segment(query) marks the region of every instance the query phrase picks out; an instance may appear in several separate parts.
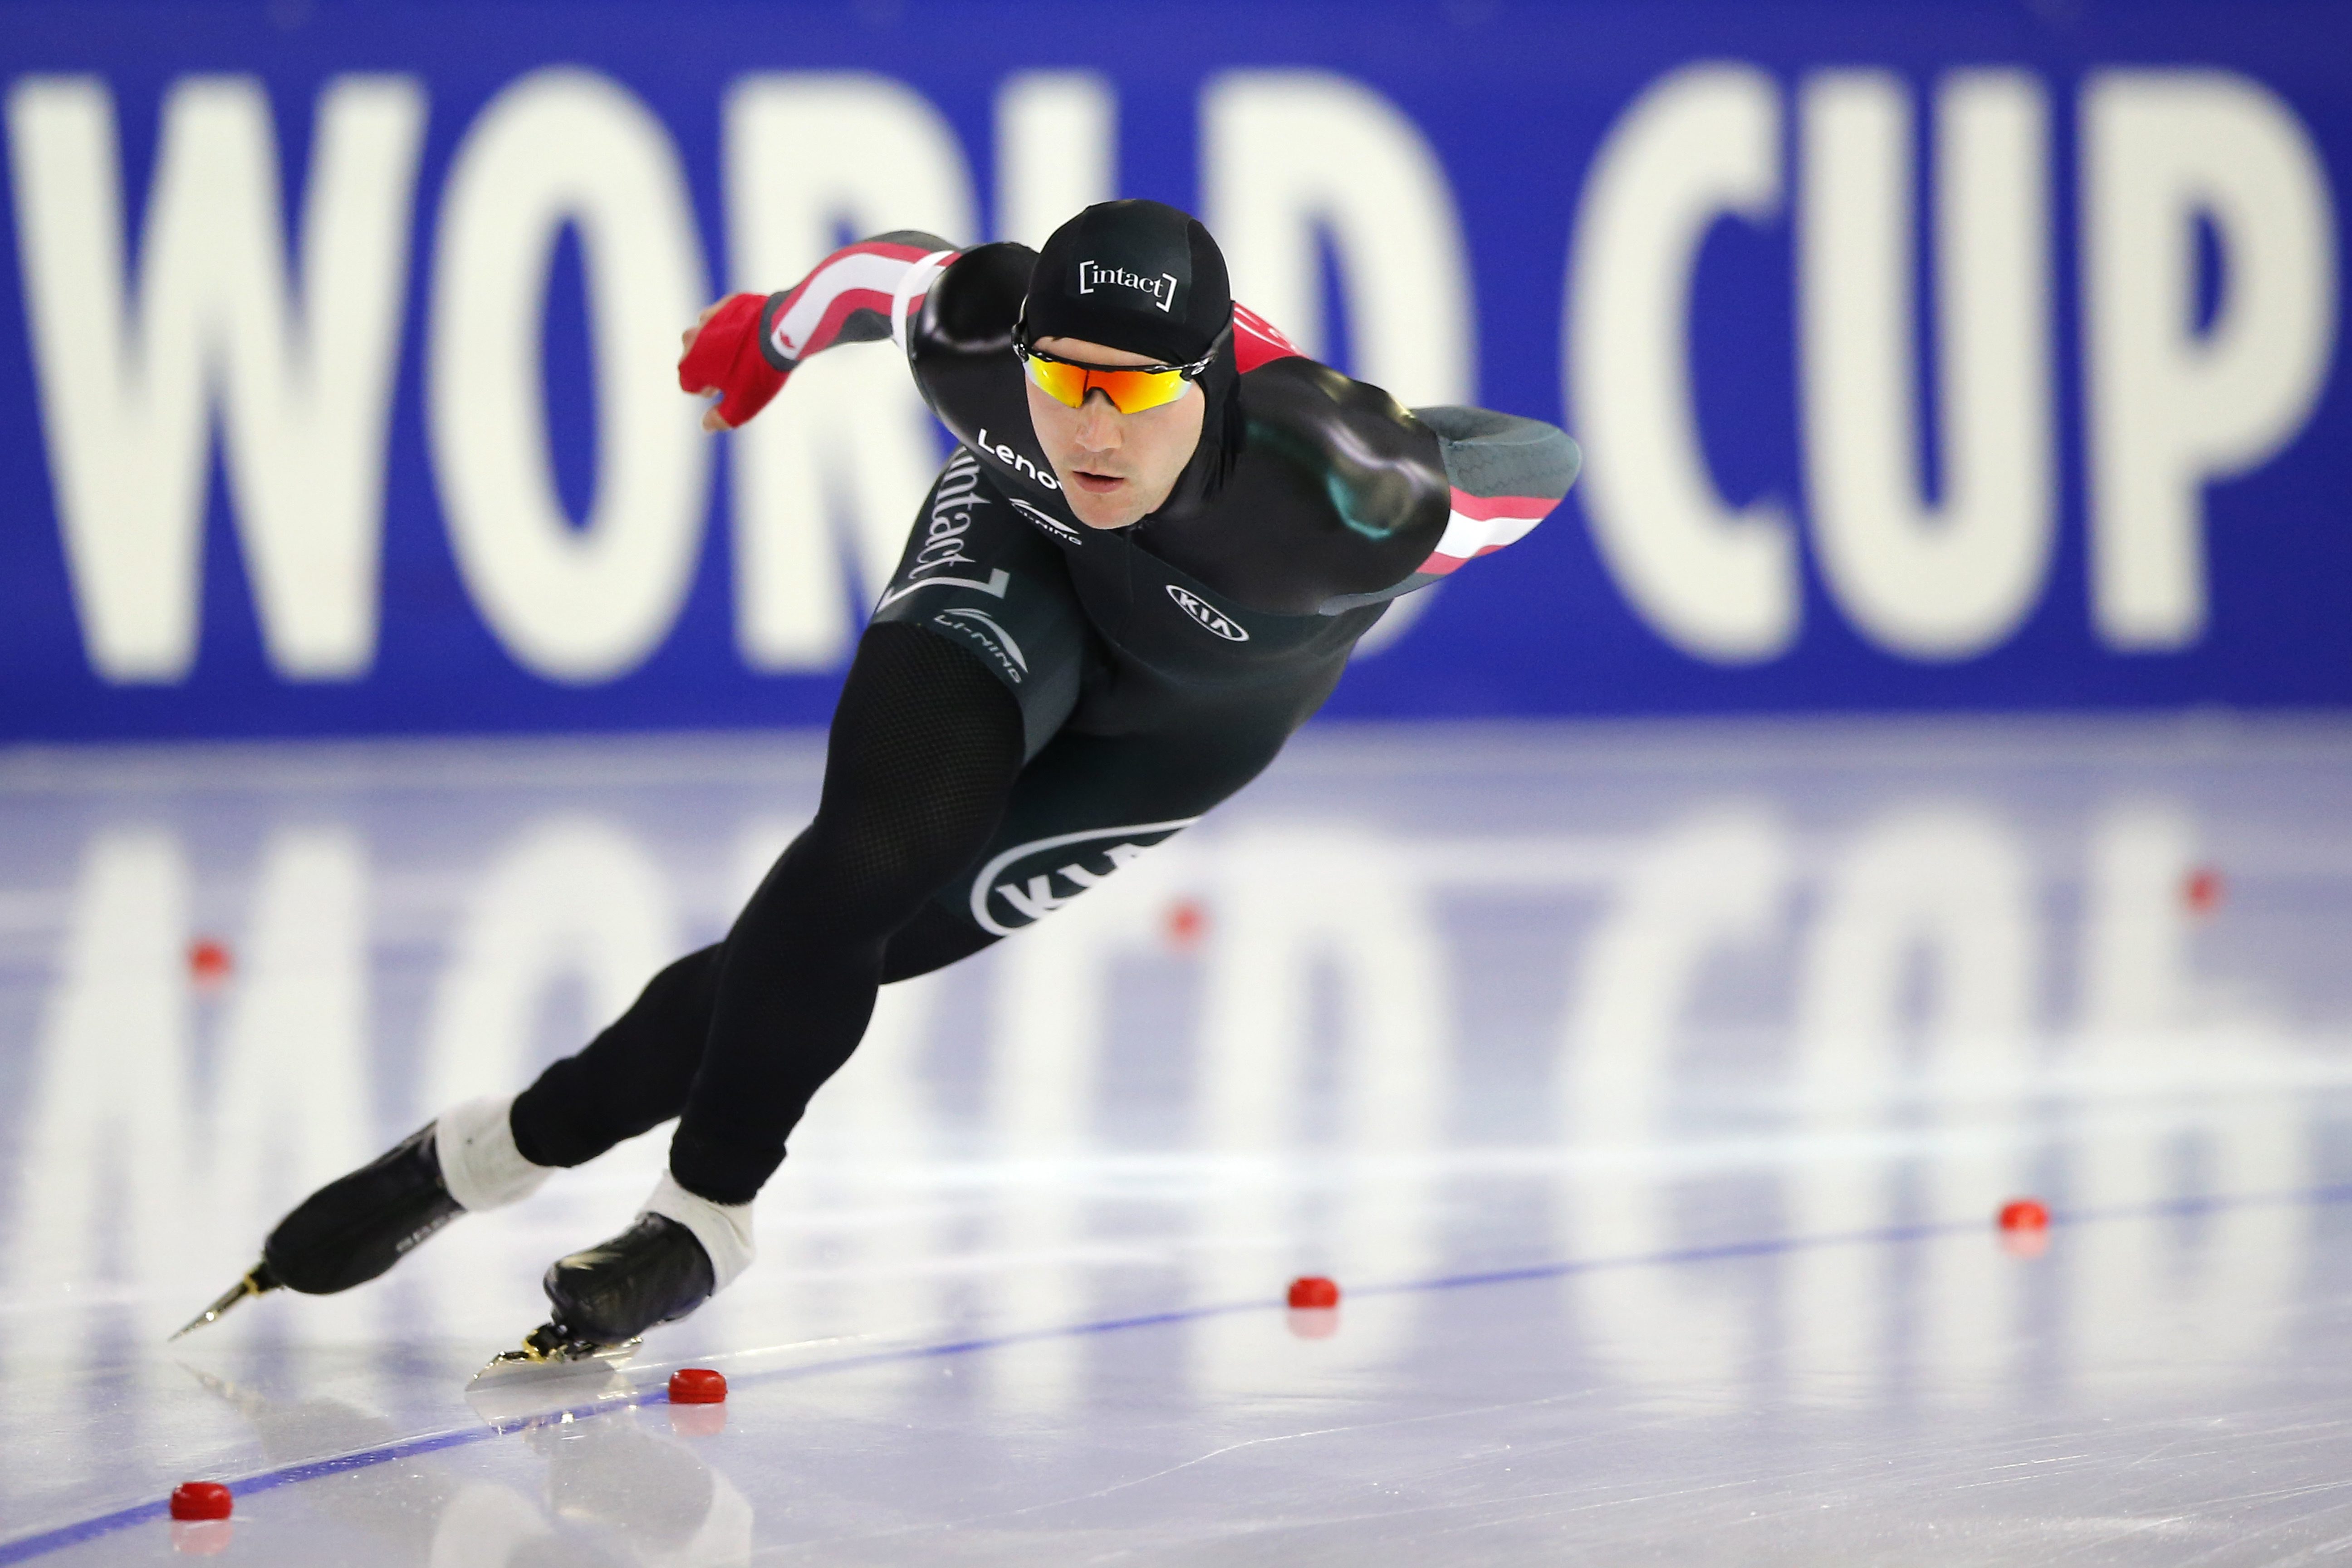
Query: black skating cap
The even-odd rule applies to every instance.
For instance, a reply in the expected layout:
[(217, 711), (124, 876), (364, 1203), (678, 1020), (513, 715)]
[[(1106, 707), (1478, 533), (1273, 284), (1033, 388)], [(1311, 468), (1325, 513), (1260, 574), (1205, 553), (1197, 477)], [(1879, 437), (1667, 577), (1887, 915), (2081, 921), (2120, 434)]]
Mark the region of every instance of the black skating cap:
[(1226, 267), (1216, 243), (1201, 222), (1175, 207), (1148, 200), (1128, 199), (1091, 205), (1058, 228), (1047, 240), (1033, 270), (1024, 313), (1030, 340), (1066, 336), (1154, 357), (1164, 363), (1188, 363), (1205, 356), (1231, 322), (1232, 306)]

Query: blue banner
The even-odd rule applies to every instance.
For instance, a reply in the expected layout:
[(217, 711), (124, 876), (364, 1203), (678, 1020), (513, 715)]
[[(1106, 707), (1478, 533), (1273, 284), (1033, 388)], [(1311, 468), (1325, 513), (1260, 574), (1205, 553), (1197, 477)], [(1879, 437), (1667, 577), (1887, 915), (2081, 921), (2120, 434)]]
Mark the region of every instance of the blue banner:
[(1316, 353), (1416, 405), (1468, 401), (1563, 423), (1587, 449), (1586, 479), (1543, 528), (1391, 613), (1330, 706), (1351, 717), (2341, 703), (2352, 698), (2352, 404), (2341, 371), (2342, 171), (2352, 168), (2352, 15), (2334, 4), (1446, 5), (0, 5), (7, 152), (0, 271), (0, 738), (718, 726), (821, 721), (869, 599), (944, 448), (885, 346), (814, 363), (747, 431), (707, 439), (669, 373), (680, 329), (722, 291), (784, 287), (836, 242), (887, 228), (1032, 241), (1087, 200), (1148, 195), (1198, 211), (1225, 245), (1239, 295)]

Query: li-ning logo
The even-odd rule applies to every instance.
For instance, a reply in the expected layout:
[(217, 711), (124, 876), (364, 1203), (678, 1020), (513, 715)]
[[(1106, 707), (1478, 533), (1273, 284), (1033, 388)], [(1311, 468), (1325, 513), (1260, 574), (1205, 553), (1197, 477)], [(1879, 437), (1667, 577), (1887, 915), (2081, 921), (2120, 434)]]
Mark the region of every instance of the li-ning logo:
[(932, 622), (961, 635), (984, 647), (1016, 685), (1023, 680), (1027, 668), (1024, 655), (1008, 631), (989, 615), (976, 608), (959, 606), (933, 616)]
[(1014, 510), (1045, 533), (1058, 542), (1075, 545), (1083, 543), (1083, 536), (1078, 531), (1032, 504), (1017, 498), (1007, 498)]
[(1093, 292), (1099, 286), (1116, 286), (1144, 293), (1164, 313), (1171, 311), (1174, 292), (1179, 281), (1172, 273), (1150, 277), (1118, 267), (1106, 267), (1091, 259), (1082, 259), (1078, 265), (1078, 292), (1082, 295)]
[(1243, 642), (1249, 640), (1248, 632), (1196, 595), (1175, 584), (1166, 584), (1166, 592), (1184, 613), (1212, 633), (1229, 641)]
[(975, 879), (970, 893), (970, 910), (977, 925), (994, 935), (1005, 935), (1054, 911), (1198, 818), (1075, 832), (1018, 845), (991, 858)]

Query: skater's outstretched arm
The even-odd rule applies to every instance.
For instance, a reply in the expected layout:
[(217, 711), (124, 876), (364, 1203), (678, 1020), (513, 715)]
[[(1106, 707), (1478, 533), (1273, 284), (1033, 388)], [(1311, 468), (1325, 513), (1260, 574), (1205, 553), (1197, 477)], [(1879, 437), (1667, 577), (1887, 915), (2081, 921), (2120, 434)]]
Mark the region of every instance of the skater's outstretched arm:
[(1581, 451), (1563, 431), (1539, 421), (1472, 406), (1441, 405), (1413, 409), (1412, 416), (1437, 437), (1449, 494), (1448, 516), (1443, 534), (1412, 575), (1386, 589), (1367, 594), (1334, 596), (1318, 608), (1328, 615), (1406, 594), (1443, 580), (1469, 561), (1504, 548), (1528, 534), (1560, 503), (1580, 470)]
[(792, 288), (769, 295), (740, 293), (706, 308), (695, 327), (686, 330), (678, 374), (682, 391), (721, 399), (702, 416), (707, 431), (740, 426), (764, 407), (803, 361), (838, 344), (897, 338), (904, 346), (904, 321), (922, 304), (929, 284), (959, 252), (945, 240), (919, 231), (896, 231), (864, 239), (831, 255)]

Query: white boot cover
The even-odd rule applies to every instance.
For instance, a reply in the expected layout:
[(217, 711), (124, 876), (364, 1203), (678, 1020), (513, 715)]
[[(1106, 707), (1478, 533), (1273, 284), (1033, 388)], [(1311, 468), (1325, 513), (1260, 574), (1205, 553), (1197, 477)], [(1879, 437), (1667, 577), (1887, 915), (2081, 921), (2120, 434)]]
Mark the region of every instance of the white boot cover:
[(728, 1286), (750, 1266), (756, 1257), (751, 1227), (751, 1204), (725, 1206), (684, 1190), (666, 1170), (652, 1194), (638, 1215), (657, 1214), (686, 1226), (702, 1246), (713, 1267), (715, 1294)]
[(520, 1153), (509, 1121), (514, 1096), (472, 1100), (444, 1112), (436, 1121), (436, 1144), (444, 1182), (451, 1195), (468, 1212), (479, 1212), (516, 1203), (536, 1192), (555, 1168), (535, 1164)]

